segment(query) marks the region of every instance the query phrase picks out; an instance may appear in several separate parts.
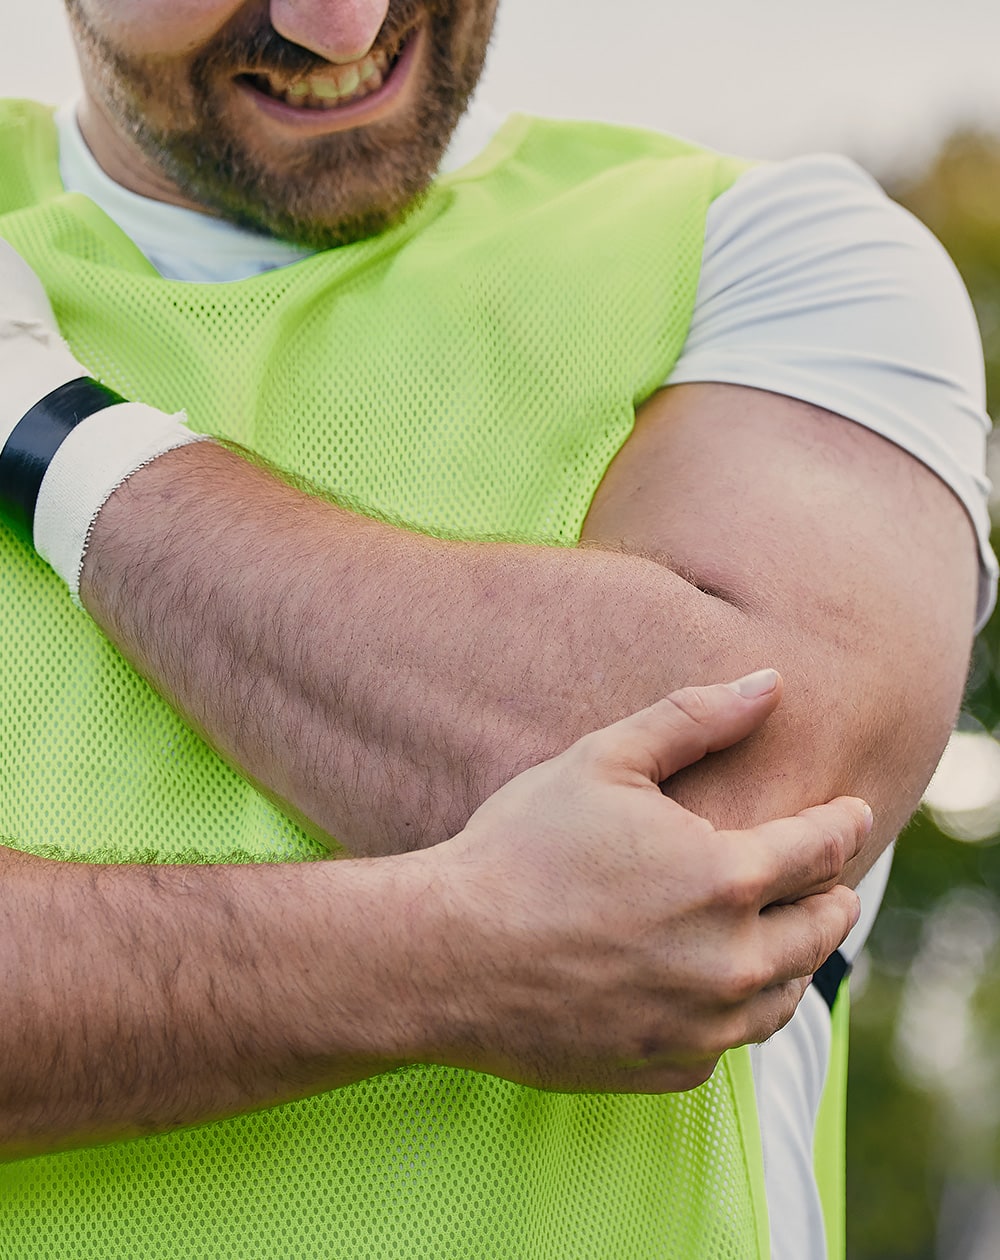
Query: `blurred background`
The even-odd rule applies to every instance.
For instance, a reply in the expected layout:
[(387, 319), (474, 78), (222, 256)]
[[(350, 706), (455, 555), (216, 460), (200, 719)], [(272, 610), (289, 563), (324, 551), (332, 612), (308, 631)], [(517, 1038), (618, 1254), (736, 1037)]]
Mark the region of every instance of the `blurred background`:
[[(482, 95), (497, 107), (628, 122), (666, 129), (745, 156), (776, 158), (811, 149), (844, 150), (863, 164), (943, 239), (970, 287), (985, 338), (991, 412), (1000, 410), (1000, 7), (975, 0), (847, 0), (831, 7), (808, 0), (718, 0), (651, 6), (647, 0), (501, 0), (501, 16)], [(849, 1139), (849, 1255), (855, 1260), (996, 1260), (1000, 1255), (1000, 618), (995, 617), (978, 642), (963, 718), (919, 815), (901, 839), (885, 907), (855, 977)], [(62, 20), (62, 0), (4, 1), (0, 50), (0, 92), (59, 102), (76, 93), (76, 72)], [(1000, 457), (993, 455), (993, 480), (1000, 484)]]

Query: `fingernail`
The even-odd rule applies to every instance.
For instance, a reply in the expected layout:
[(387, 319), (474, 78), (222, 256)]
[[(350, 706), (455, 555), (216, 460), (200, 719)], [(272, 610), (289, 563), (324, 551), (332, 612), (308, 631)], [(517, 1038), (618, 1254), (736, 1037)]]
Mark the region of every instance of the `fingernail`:
[(728, 687), (744, 698), (759, 698), (769, 693), (775, 689), (778, 679), (778, 672), (773, 669), (763, 669), (747, 675), (735, 681), (728, 683)]
[(864, 828), (866, 836), (872, 831), (874, 820), (872, 808), (868, 803), (863, 801), (864, 819)]

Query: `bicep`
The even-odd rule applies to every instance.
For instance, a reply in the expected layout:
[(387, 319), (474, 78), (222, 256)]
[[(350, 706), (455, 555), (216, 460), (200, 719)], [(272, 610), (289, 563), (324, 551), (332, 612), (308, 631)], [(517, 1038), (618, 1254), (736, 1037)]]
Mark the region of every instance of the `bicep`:
[[(941, 479), (906, 451), (858, 424), (793, 399), (739, 386), (690, 384), (662, 390), (641, 409), (634, 434), (608, 470), (587, 518), (583, 540), (652, 556), (703, 590), (743, 612), (762, 659), (747, 664), (777, 666), (786, 678), (786, 703), (758, 741), (705, 764), (677, 786), (678, 794), (723, 822), (742, 822), (814, 803), (844, 790), (867, 796), (883, 819), (881, 842), (886, 843), (915, 806), (951, 729), (964, 685), (976, 602), (977, 558), (974, 534), (964, 507)], [(701, 667), (711, 674), (715, 654), (707, 651)]]

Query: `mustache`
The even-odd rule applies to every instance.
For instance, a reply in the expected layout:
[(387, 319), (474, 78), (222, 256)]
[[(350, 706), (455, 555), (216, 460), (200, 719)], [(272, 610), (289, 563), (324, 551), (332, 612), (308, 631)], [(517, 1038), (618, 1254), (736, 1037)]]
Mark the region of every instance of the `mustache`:
[[(290, 77), (306, 77), (327, 67), (330, 63), (320, 55), (287, 39), (276, 30), (266, 16), (251, 28), (224, 28), (200, 54), (193, 72), (199, 79), (214, 66), (239, 66), (244, 72)], [(421, 19), (446, 16), (451, 10), (450, 0), (393, 0), (372, 47), (383, 52), (391, 59), (397, 55), (405, 40)]]

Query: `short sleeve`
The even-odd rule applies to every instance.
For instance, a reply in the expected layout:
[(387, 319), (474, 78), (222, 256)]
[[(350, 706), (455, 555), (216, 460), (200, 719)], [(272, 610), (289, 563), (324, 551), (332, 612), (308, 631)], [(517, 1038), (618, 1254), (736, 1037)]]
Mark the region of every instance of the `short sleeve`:
[(977, 621), (982, 626), (996, 601), (997, 564), (990, 547), (986, 442), (989, 431), (981, 345), (972, 306), (955, 268), (939, 243), (913, 216), (891, 201), (869, 176), (844, 157), (817, 156), (753, 167), (713, 203), (708, 215), (703, 263), (689, 338), (666, 384), (712, 381), (744, 385), (798, 398), (863, 425), (903, 447), (942, 478), (965, 506), (978, 537), (981, 574)]

